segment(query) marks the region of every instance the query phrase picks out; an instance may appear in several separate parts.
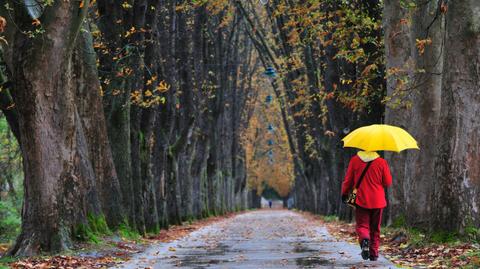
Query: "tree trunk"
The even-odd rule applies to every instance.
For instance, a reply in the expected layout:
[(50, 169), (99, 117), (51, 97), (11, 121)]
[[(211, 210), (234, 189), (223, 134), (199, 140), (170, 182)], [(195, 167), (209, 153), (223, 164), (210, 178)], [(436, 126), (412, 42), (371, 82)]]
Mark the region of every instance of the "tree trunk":
[(249, 194), (250, 194), (250, 205), (248, 205), (252, 208), (257, 208), (257, 209), (261, 208), (261, 195), (260, 197), (257, 193), (257, 190), (251, 190)]
[[(103, 101), (108, 133), (113, 159), (118, 177), (122, 194), (122, 202), (125, 213), (128, 219), (128, 223), (134, 230), (136, 227), (136, 203), (133, 190), (134, 186), (132, 179), (132, 164), (131, 127), (130, 116), (131, 112), (130, 95), (131, 85), (127, 83), (124, 77), (117, 75), (122, 73), (127, 64), (128, 59), (121, 61), (115, 60), (115, 57), (124, 46), (124, 41), (122, 38), (125, 32), (128, 31), (133, 23), (133, 15), (131, 10), (125, 11), (122, 7), (120, 2), (113, 0), (98, 0), (97, 5), (99, 14), (98, 27), (102, 33), (102, 37), (101, 41), (105, 43), (106, 47), (106, 52), (101, 50), (98, 54), (102, 71), (102, 85), (104, 93)], [(117, 21), (122, 21), (122, 24), (118, 24)]]
[(86, 31), (81, 32), (77, 45), (74, 61), (74, 65), (76, 88), (76, 102), (78, 105), (79, 114), (82, 120), (89, 149), (89, 154), (95, 174), (95, 178), (97, 185), (102, 211), (108, 224), (111, 228), (115, 228), (119, 225), (124, 222), (122, 203), (122, 199), (119, 182), (114, 165), (110, 145), (108, 139), (102, 101), (100, 94), (100, 84), (96, 67), (96, 59), (91, 35), (88, 25), (85, 24)]
[(460, 231), (469, 226), (478, 227), (480, 223), (479, 211), (480, 205), (480, 172), (479, 166), (480, 158), (480, 139), (479, 135), (480, 127), (480, 94), (479, 90), (480, 84), (480, 50), (480, 27), (478, 2), (473, 0), (450, 1), (446, 18), (445, 58), (442, 87), (440, 128), (437, 142), (438, 148), (438, 153), (435, 164), (436, 172), (435, 192), (436, 196), (435, 220), (435, 228), (450, 231)]
[[(89, 159), (87, 142), (75, 101), (76, 88), (72, 80), (73, 69), (72, 60), (72, 53), (76, 37), (87, 9), (79, 10), (78, 4), (64, 1), (57, 1), (50, 7), (46, 8), (42, 24), (45, 31), (43, 35), (32, 38), (19, 32), (15, 35), (12, 68), (12, 76), (14, 83), (14, 98), (18, 111), (25, 180), (25, 195), (22, 213), (22, 231), (9, 254), (18, 256), (38, 254), (43, 251), (60, 251), (70, 248), (72, 235), (80, 226), (85, 225), (87, 212), (100, 213), (99, 208), (87, 208), (87, 193), (94, 189), (94, 172)], [(22, 17), (18, 11), (15, 18), (17, 27), (25, 29), (32, 27), (30, 18)], [(86, 0), (85, 7), (90, 4)]]
[[(404, 9), (398, 1), (386, 1), (384, 13), (385, 41), (387, 60), (387, 69), (390, 74), (387, 78), (387, 93), (392, 99), (387, 105), (385, 123), (403, 127), (408, 130), (419, 142), (420, 151), (407, 151), (400, 154), (394, 153), (386, 154), (386, 158), (390, 165), (394, 180), (394, 184), (389, 193), (390, 206), (386, 209), (389, 222), (399, 219), (403, 219), (410, 225), (429, 227), (432, 211), (436, 205), (432, 203), (431, 190), (437, 182), (434, 170), (434, 162), (430, 161), (435, 154), (435, 147), (430, 144), (435, 138), (440, 112), (440, 101), (443, 61), (442, 50), (444, 46), (442, 29), (443, 19), (437, 1), (431, 1), (413, 10)], [(425, 40), (430, 38), (433, 44), (426, 46), (423, 54), (419, 53), (416, 44), (416, 40)]]

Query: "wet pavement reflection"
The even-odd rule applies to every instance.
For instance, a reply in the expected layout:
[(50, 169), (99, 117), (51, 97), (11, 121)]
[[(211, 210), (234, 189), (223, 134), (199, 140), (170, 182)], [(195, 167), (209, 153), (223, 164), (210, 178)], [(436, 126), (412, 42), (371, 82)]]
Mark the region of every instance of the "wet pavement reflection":
[(324, 227), (318, 226), (295, 212), (283, 210), (262, 210), (246, 213), (199, 230), (180, 240), (170, 243), (153, 246), (144, 253), (135, 257), (118, 268), (187, 268), (192, 269), (215, 268), (243, 268), (250, 269), (269, 268), (396, 268), (382, 257), (377, 262), (363, 261), (360, 256), (358, 246), (334, 239)]

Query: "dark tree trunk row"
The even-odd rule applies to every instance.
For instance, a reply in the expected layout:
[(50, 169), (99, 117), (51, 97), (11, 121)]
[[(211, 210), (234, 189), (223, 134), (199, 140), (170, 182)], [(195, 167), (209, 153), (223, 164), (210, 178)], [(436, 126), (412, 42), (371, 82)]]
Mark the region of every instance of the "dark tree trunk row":
[[(90, 1), (83, 1), (82, 8), (75, 2), (55, 1), (39, 19), (43, 30), (31, 37), (12, 28), (7, 37), (15, 49), (2, 47), (2, 65), (7, 67), (2, 74), (2, 85), (7, 86), (1, 97), (2, 108), (21, 146), (24, 163), (25, 185), (22, 232), (11, 251), (12, 255), (31, 255), (46, 251), (60, 251), (70, 248), (74, 239), (85, 239), (93, 221), (104, 220), (112, 230), (124, 225), (143, 234), (188, 220), (245, 209), (254, 203), (246, 187), (246, 167), (238, 127), (247, 125), (246, 100), (254, 66), (250, 60), (253, 49), (238, 16), (225, 8), (219, 11), (208, 3), (194, 5), (188, 1), (145, 0), (131, 2), (129, 6), (117, 1), (100, 0), (90, 7), (91, 16), (86, 16)], [(20, 29), (34, 32), (36, 27), (21, 5), (15, 5), (14, 20)], [(5, 106), (15, 102), (15, 107), (7, 110)]]
[[(342, 12), (345, 1), (332, 1), (318, 4), (314, 9), (322, 14), (321, 19), (297, 11), (315, 4), (304, 1), (287, 1), (275, 0), (265, 6), (269, 18), (261, 19), (262, 8), (252, 2), (234, 1), (245, 20), (247, 31), (265, 66), (272, 66), (281, 72), (281, 77), (272, 83), (276, 90), (278, 99), (283, 100), (282, 111), (286, 115), (284, 123), (289, 135), (297, 175), (293, 195), (298, 208), (322, 214), (338, 214), (344, 218), (351, 218), (351, 211), (340, 203), (340, 185), (349, 159), (355, 151), (343, 149), (341, 138), (354, 128), (373, 123), (387, 123), (405, 128), (418, 140), (421, 150), (385, 154), (394, 176), (394, 184), (388, 194), (389, 204), (386, 213), (388, 222), (399, 221), (417, 227), (460, 231), (469, 226), (478, 227), (478, 155), (476, 90), (478, 79), (477, 65), (478, 51), (474, 49), (478, 42), (478, 22), (474, 11), (478, 4), (471, 1), (450, 2), (441, 0), (407, 6), (398, 1), (375, 2), (355, 1), (347, 3), (352, 10), (358, 11), (357, 16), (365, 15), (379, 26), (383, 19), (384, 32), (379, 28), (361, 28), (360, 21), (348, 21)], [(344, 55), (361, 48), (360, 58), (350, 57)], [(349, 35), (339, 37), (338, 27), (344, 30), (354, 29)], [(360, 94), (357, 84), (368, 82)], [(313, 25), (301, 25), (309, 19), (314, 20)], [(360, 42), (365, 38), (376, 40), (375, 42)], [(356, 92), (355, 99), (348, 99), (349, 94)], [(298, 59), (301, 64), (293, 64), (291, 59)], [(385, 60), (381, 49), (385, 45)], [(359, 107), (360, 102), (367, 103), (364, 107)], [(317, 39), (311, 35), (327, 37)], [(351, 45), (358, 41), (358, 46)]]
[[(343, 149), (341, 139), (348, 131), (365, 124), (382, 121), (383, 107), (381, 103), (381, 96), (373, 97), (369, 100), (370, 111), (354, 111), (336, 98), (324, 98), (329, 94), (347, 93), (353, 91), (352, 86), (341, 83), (341, 79), (359, 80), (361, 71), (365, 64), (351, 63), (338, 57), (338, 45), (324, 45), (308, 33), (316, 31), (308, 27), (294, 28), (290, 22), (300, 22), (306, 14), (295, 15), (294, 11), (310, 5), (304, 1), (277, 1), (270, 1), (265, 10), (270, 17), (265, 21), (256, 21), (258, 7), (235, 1), (245, 19), (245, 23), (250, 26), (250, 35), (265, 65), (280, 69), (282, 76), (271, 84), (282, 102), (282, 112), (294, 160), (296, 176), (295, 184), (292, 193), (297, 208), (321, 214), (338, 214), (345, 218), (351, 217), (351, 211), (340, 203), (340, 185), (352, 151)], [(320, 5), (327, 19), (315, 22), (319, 25), (339, 22), (338, 15), (329, 17), (329, 13), (336, 14), (341, 4), (334, 1)], [(378, 3), (370, 5), (358, 0), (356, 7), (370, 13), (371, 17), (378, 22), (381, 18), (381, 10)], [(379, 91), (385, 87), (381, 72), (378, 79), (372, 79), (371, 86)], [(270, 29), (275, 34), (271, 42), (265, 42), (269, 38), (265, 33)], [(381, 48), (364, 46), (366, 53), (372, 53)], [(293, 31), (298, 31), (299, 41), (293, 42), (291, 38)], [(276, 12), (280, 6), (285, 7), (293, 12)], [(301, 66), (296, 65), (288, 60), (297, 58), (301, 62)], [(286, 59), (287, 64), (282, 66), (277, 64), (278, 59)], [(381, 31), (376, 30), (374, 38), (381, 40)], [(371, 59), (376, 60), (380, 55)], [(379, 70), (384, 70), (380, 65)], [(333, 39), (331, 35), (327, 37)]]
[[(243, 153), (235, 127), (247, 120), (242, 112), (245, 108), (246, 84), (241, 82), (248, 80), (251, 66), (241, 63), (243, 59), (247, 59), (253, 50), (238, 24), (238, 18), (225, 11), (213, 11), (209, 4), (199, 7), (193, 6), (187, 1), (152, 1), (135, 2), (130, 10), (123, 9), (119, 3), (98, 2), (100, 14), (98, 21), (102, 34), (101, 40), (109, 44), (109, 51), (118, 53), (101, 57), (100, 69), (108, 71), (103, 79), (107, 103), (107, 118), (114, 118), (113, 109), (118, 109), (127, 119), (120, 118), (118, 126), (110, 124), (109, 131), (111, 141), (116, 137), (131, 138), (123, 143), (123, 147), (113, 148), (116, 166), (131, 172), (123, 174), (124, 180), (119, 181), (123, 189), (124, 203), (130, 209), (130, 225), (142, 233), (155, 230), (170, 224), (179, 224), (183, 221), (215, 214), (220, 214), (248, 207), (245, 164), (241, 162)], [(139, 92), (143, 99), (137, 103), (126, 98)], [(152, 105), (147, 102), (156, 96), (166, 101)], [(229, 24), (221, 25), (226, 16), (233, 16)], [(118, 77), (119, 72), (123, 74), (130, 67), (133, 73)], [(113, 94), (119, 85), (124, 87), (118, 95)], [(155, 90), (163, 84), (168, 85), (168, 89)], [(130, 32), (126, 40), (117, 36)], [(126, 64), (117, 59), (125, 57)], [(110, 27), (115, 27), (118, 31), (111, 31)], [(243, 65), (246, 71), (239, 72)]]
[[(281, 114), (294, 164), (296, 180), (292, 195), (298, 208), (322, 214), (336, 214), (349, 219), (352, 212), (340, 204), (340, 186), (351, 151), (343, 149), (341, 137), (359, 126), (383, 121), (384, 109), (382, 101), (387, 101), (385, 122), (405, 127), (419, 140), (421, 151), (387, 155), (395, 180), (387, 216), (390, 221), (403, 217), (411, 225), (455, 230), (478, 224), (479, 192), (478, 51), (479, 39), (478, 4), (471, 0), (453, 1), (433, 1), (408, 9), (396, 1), (383, 1), (383, 32), (381, 28), (381, 1), (300, 1), (271, 0), (264, 6), (252, 1), (220, 1), (148, 0), (130, 1), (98, 0), (91, 5), (89, 1), (54, 1), (34, 23), (22, 5), (9, 0), (12, 10), (0, 7), (9, 26), (4, 35), (8, 43), (1, 43), (1, 81), (0, 106), (20, 146), (23, 158), (25, 198), (22, 213), (22, 231), (10, 252), (14, 255), (30, 255), (45, 251), (60, 251), (70, 248), (73, 239), (85, 239), (92, 220), (105, 219), (110, 229), (126, 226), (143, 234), (184, 221), (261, 205), (256, 190), (247, 190), (246, 154), (239, 135), (250, 119), (249, 99), (258, 59), (265, 67), (274, 67), (279, 75), (270, 81), (281, 107)], [(354, 20), (367, 15), (366, 20)]]

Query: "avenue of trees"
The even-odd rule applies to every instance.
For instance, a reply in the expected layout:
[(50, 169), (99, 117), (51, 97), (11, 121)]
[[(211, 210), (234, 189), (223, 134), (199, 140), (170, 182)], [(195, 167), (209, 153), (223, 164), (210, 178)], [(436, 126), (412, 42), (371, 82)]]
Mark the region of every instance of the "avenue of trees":
[(463, 232), (468, 228), (478, 229), (480, 225), (480, 142), (479, 138), (480, 94), (479, 56), (480, 28), (479, 13), (480, 3), (466, 0), (458, 1), (435, 0), (423, 1), (410, 0), (360, 1), (288, 1), (272, 0), (260, 10), (253, 1), (236, 1), (236, 6), (248, 22), (247, 30), (264, 63), (275, 67), (283, 74), (272, 83), (282, 104), (286, 129), (294, 162), (295, 180), (293, 194), (298, 208), (326, 215), (336, 214), (347, 219), (351, 217), (351, 211), (340, 203), (340, 185), (350, 158), (356, 151), (343, 148), (342, 138), (355, 128), (372, 123), (385, 123), (404, 127), (418, 140), (421, 150), (384, 154), (391, 166), (394, 183), (388, 195), (390, 205), (387, 210), (387, 222), (399, 221), (407, 225), (432, 230)]
[(249, 38), (243, 34), (241, 18), (231, 11), (226, 1), (193, 4), (189, 1), (162, 1), (158, 0), (128, 1), (99, 0), (90, 1), (8, 1), (1, 6), (2, 26), (2, 110), (19, 144), (23, 158), (24, 190), (21, 233), (10, 252), (14, 255), (30, 255), (46, 251), (58, 251), (70, 248), (73, 239), (84, 239), (92, 229), (116, 229), (124, 225), (143, 234), (187, 220), (247, 208), (249, 203), (246, 185), (245, 155), (237, 128), (247, 120), (245, 111), (255, 62), (252, 57), (253, 47)]
[[(1, 152), (0, 168), (23, 166), (23, 198), (21, 231), (9, 254), (28, 255), (70, 249), (74, 240), (88, 240), (89, 234), (107, 230), (130, 229), (144, 235), (184, 221), (258, 206), (260, 192), (267, 184), (282, 196), (292, 196), (298, 209), (350, 219), (353, 212), (340, 202), (340, 185), (350, 157), (357, 151), (343, 148), (342, 138), (357, 127), (374, 123), (386, 123), (404, 127), (418, 140), (421, 150), (386, 154), (395, 181), (388, 195), (387, 222), (402, 219), (405, 224), (432, 230), (459, 231), (480, 226), (480, 12), (480, 4), (473, 0), (375, 0), (369, 1), (321, 0), (169, 0), (6, 0), (0, 7), (0, 106), (2, 113), (1, 130), (9, 128), (6, 138), (0, 137), (18, 151)], [(0, 194), (16, 195), (13, 176), (0, 174)], [(276, 127), (273, 133), (266, 129), (270, 123)], [(275, 75), (265, 76), (265, 70), (274, 70)], [(273, 158), (264, 157), (273, 148)], [(273, 100), (266, 105), (267, 94)]]

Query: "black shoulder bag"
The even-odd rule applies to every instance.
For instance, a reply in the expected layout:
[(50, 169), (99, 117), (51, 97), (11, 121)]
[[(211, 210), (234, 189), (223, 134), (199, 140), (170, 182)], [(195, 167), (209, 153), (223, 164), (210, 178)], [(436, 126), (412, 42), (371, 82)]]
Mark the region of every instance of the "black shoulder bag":
[(373, 161), (369, 161), (371, 162), (368, 162), (366, 167), (364, 169), (354, 189), (350, 192), (346, 201), (346, 204), (354, 208), (356, 207), (356, 203), (357, 191), (366, 173), (366, 172)]

